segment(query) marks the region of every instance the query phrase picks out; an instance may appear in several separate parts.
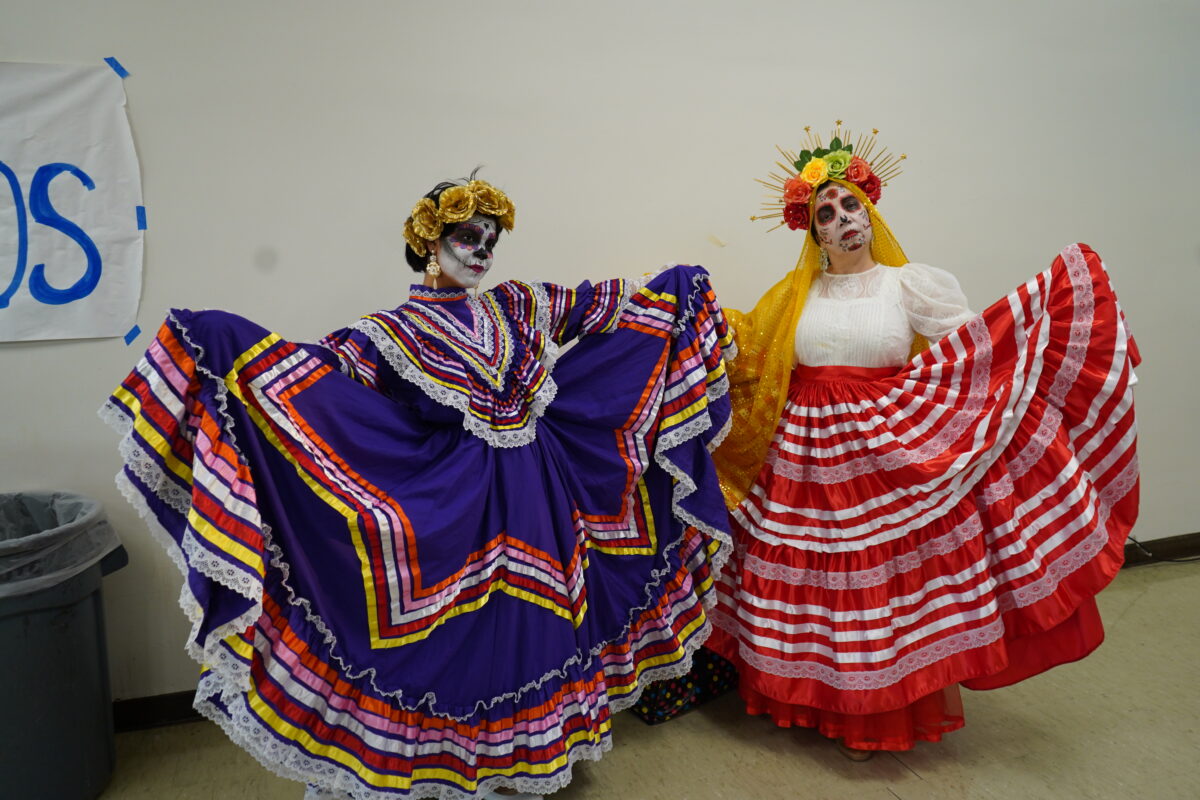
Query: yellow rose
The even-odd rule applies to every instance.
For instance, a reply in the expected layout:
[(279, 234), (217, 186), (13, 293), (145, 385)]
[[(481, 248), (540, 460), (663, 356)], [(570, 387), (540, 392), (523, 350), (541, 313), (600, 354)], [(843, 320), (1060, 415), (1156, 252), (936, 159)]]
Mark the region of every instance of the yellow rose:
[(474, 180), (469, 183), (467, 188), (473, 192), (479, 213), (498, 217), (504, 214), (511, 204), (506, 195), (501, 191), (486, 182), (478, 180)]
[(438, 208), (430, 198), (422, 198), (414, 207), (411, 215), (412, 227), (414, 234), (421, 239), (429, 241), (436, 240), (441, 236), (443, 225), (442, 221), (438, 218)]
[(413, 221), (411, 217), (405, 221), (403, 234), (406, 242), (418, 256), (424, 257), (427, 252), (425, 241), (421, 237), (417, 236), (413, 227)]
[(811, 185), (816, 186), (825, 181), (829, 173), (828, 163), (822, 158), (814, 157), (806, 164), (800, 173), (800, 177), (805, 181)]
[(454, 186), (444, 190), (439, 196), (439, 218), (446, 223), (456, 223), (469, 219), (476, 212), (476, 196), (468, 186)]

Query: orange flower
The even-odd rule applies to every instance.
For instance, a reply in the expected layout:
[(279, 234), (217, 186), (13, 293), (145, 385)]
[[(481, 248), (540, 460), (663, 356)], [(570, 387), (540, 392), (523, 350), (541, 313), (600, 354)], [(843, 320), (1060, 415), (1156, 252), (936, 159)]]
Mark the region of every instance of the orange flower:
[(788, 180), (784, 185), (784, 190), (783, 197), (785, 204), (806, 204), (809, 200), (812, 193), (812, 186), (797, 175)]
[(859, 184), (867, 178), (871, 173), (870, 165), (865, 160), (858, 156), (853, 156), (845, 171), (845, 178), (852, 183)]

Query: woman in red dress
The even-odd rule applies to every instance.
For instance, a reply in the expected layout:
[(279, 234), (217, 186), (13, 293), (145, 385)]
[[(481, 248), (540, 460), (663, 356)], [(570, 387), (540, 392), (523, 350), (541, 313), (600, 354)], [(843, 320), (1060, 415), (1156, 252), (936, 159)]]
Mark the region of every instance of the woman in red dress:
[(735, 417), (731, 434), (716, 454), (737, 548), (723, 576), (710, 647), (737, 664), (746, 710), (839, 739), (851, 758), (935, 740), (964, 724), (958, 685), (979, 689), (1002, 687), (1089, 654), (1104, 638), (1094, 598), (1121, 567), (1124, 543), (1137, 514), (1138, 476), (1132, 388), (1137, 352), (1099, 256), (1084, 244), (1066, 247), (1051, 267), (979, 314), (971, 313), (952, 275), (908, 260), (875, 206), (884, 183), (898, 172), (899, 160), (875, 149), (874, 134), (852, 143), (839, 125), (827, 141), (809, 132), (804, 151), (787, 156), (787, 172), (768, 183), (780, 195), (774, 213), (792, 230), (808, 230), (799, 264), (747, 314), (727, 310), (740, 354), (729, 364)]

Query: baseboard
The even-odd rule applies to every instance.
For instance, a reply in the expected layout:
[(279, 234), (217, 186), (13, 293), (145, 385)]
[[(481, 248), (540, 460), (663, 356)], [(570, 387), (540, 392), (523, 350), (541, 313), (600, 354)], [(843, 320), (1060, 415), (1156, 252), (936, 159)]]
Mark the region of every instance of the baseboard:
[(1192, 558), (1200, 555), (1200, 532), (1140, 542), (1140, 547), (1132, 542), (1128, 542), (1125, 547), (1125, 566), (1129, 566), (1166, 560)]
[[(113, 702), (114, 726), (118, 733), (204, 719), (193, 707), (195, 691), (187, 691)], [(1163, 560), (1200, 556), (1200, 532), (1142, 542), (1142, 549), (1130, 541), (1125, 547), (1125, 567)]]
[(113, 702), (114, 729), (118, 732), (122, 732), (156, 727), (178, 723), (196, 721), (204, 718), (192, 708), (195, 695), (193, 690)]

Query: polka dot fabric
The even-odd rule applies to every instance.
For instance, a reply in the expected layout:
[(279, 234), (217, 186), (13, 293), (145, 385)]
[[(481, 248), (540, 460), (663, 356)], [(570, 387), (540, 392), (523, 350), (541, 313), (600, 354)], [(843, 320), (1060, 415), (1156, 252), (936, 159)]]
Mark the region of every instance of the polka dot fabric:
[(683, 676), (654, 683), (645, 689), (639, 701), (629, 710), (647, 724), (654, 725), (669, 721), (719, 696), (736, 687), (738, 680), (735, 667), (728, 661), (705, 648), (700, 648), (695, 654), (691, 671)]

